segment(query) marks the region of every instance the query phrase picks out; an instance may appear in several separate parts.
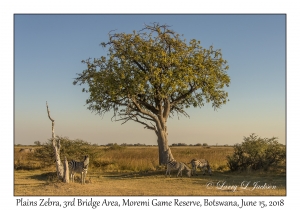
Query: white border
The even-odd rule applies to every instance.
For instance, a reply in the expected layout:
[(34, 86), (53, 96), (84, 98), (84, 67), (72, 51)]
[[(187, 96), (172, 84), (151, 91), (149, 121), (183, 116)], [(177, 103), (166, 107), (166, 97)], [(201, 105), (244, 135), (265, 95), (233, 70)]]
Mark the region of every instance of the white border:
[[(287, 102), (287, 149), (289, 166), (297, 166), (296, 159), (296, 155), (298, 151), (296, 143), (298, 142), (297, 133), (298, 125), (296, 120), (299, 115), (299, 90), (298, 86), (299, 78), (297, 72), (299, 68), (298, 61), (299, 37), (299, 13), (295, 1), (284, 2), (272, 1), (260, 1), (256, 0), (248, 1), (224, 1), (220, 0), (208, 1), (161, 1), (156, 0), (148, 1), (125, 1), (119, 0), (103, 2), (104, 1), (89, 1), (79, 2), (61, 1), (53, 0), (48, 2), (44, 1), (31, 0), (27, 1), (18, 0), (12, 1), (4, 0), (1, 4), (0, 22), (1, 24), (1, 37), (0, 41), (1, 51), (2, 70), (0, 88), (1, 101), (0, 110), (0, 116), (4, 116), (0, 122), (0, 127), (3, 135), (1, 135), (2, 145), (1, 161), (2, 167), (8, 173), (2, 174), (2, 186), (1, 191), (5, 193), (5, 198), (2, 196), (1, 205), (6, 209), (16, 206), (16, 199), (19, 197), (14, 197), (12, 185), (13, 181), (13, 164), (7, 157), (12, 157), (13, 135), (13, 30), (13, 15), (17, 13), (103, 13), (164, 13), (194, 13), (198, 14), (211, 13), (271, 13), (276, 13), (287, 14)], [(284, 208), (293, 207), (297, 204), (296, 192), (298, 184), (294, 174), (299, 167), (288, 167), (287, 192), (287, 196), (279, 197), (215, 197), (220, 201), (228, 199), (239, 201), (243, 198), (250, 200), (263, 200), (267, 201), (285, 199), (285, 204)], [(116, 200), (120, 200), (124, 197), (110, 197), (107, 199)], [(131, 199), (143, 199), (146, 197), (128, 197)], [(63, 201), (69, 197), (58, 197), (57, 199)], [(174, 197), (163, 197), (163, 199), (174, 199)], [(205, 197), (193, 197), (201, 200)], [(180, 197), (183, 199), (191, 199), (188, 197)], [(31, 196), (30, 199), (40, 199)], [(97, 199), (103, 200), (103, 197), (97, 197)], [(50, 199), (56, 199), (54, 196)]]

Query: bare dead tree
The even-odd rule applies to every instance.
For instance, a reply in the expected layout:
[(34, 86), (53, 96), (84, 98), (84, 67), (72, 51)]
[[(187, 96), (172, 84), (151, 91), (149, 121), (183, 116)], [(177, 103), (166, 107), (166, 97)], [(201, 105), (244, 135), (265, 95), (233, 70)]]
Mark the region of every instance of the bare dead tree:
[(63, 181), (66, 183), (69, 183), (69, 171), (68, 162), (66, 157), (65, 155), (64, 166), (64, 170), (65, 168), (64, 173), (64, 177)]
[(54, 129), (54, 119), (52, 119), (50, 115), (50, 111), (48, 107), (47, 101), (46, 100), (46, 104), (48, 116), (49, 118), (52, 122), (52, 143), (55, 154), (56, 162), (56, 167), (58, 178), (58, 179), (62, 180), (66, 180), (64, 178), (65, 173), (63, 172), (65, 171), (62, 163), (60, 157), (60, 139), (56, 139)]

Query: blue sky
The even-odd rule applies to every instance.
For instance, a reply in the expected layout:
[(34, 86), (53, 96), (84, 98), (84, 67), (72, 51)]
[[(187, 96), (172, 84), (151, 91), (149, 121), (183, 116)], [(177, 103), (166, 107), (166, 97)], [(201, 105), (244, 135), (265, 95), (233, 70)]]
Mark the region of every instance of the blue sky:
[(92, 113), (84, 105), (88, 95), (81, 92), (81, 87), (72, 84), (77, 73), (81, 73), (86, 68), (80, 61), (90, 57), (97, 58), (108, 53), (99, 44), (108, 40), (108, 32), (112, 30), (129, 33), (143, 28), (144, 23), (149, 24), (153, 22), (170, 25), (173, 30), (184, 35), (185, 40), (195, 39), (200, 40), (203, 47), (213, 46), (222, 50), (223, 58), (227, 60), (230, 67), (228, 73), (232, 81), (228, 90), (230, 101), (216, 112), (208, 103), (202, 108), (191, 108), (186, 111), (191, 118), (174, 118), (168, 120), (169, 143), (185, 143), (189, 144), (206, 143), (213, 145), (233, 144), (242, 142), (244, 137), (254, 133), (262, 137), (277, 137), (280, 143), (286, 143), (285, 87), (286, 83), (286, 15), (281, 15), (14, 15), (14, 144), (31, 144), (35, 141), (46, 142), (51, 136), (51, 122), (48, 118), (46, 110), (46, 101), (48, 101), (51, 115), (55, 120), (55, 135), (66, 136), (72, 139), (82, 139), (89, 142), (98, 144), (117, 143), (143, 143), (152, 145), (156, 144), (156, 136), (152, 131), (143, 129), (141, 125), (133, 122), (123, 125), (119, 122), (111, 122), (112, 114), (107, 113), (103, 118)]

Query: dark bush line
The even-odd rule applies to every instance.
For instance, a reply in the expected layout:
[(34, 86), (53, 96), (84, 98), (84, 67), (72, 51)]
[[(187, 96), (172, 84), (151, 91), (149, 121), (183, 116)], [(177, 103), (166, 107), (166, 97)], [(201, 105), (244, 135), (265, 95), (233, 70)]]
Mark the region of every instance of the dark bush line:
[(261, 169), (268, 170), (272, 166), (278, 166), (278, 164), (286, 160), (286, 154), (285, 147), (279, 144), (276, 137), (268, 138), (261, 138), (255, 135), (256, 134), (252, 134), (248, 137), (244, 137), (244, 141), (242, 144), (238, 144), (234, 145), (234, 152), (232, 156), (227, 156), (228, 166), (231, 171), (236, 171), (240, 170), (242, 171), (248, 169), (257, 170)]

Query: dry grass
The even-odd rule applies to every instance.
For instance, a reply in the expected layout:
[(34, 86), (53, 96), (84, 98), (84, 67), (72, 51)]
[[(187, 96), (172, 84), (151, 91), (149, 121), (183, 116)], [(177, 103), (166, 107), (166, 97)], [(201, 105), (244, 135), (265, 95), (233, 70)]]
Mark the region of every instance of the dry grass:
[[(66, 184), (56, 181), (55, 166), (42, 169), (22, 170), (15, 170), (14, 177), (14, 195), (17, 196), (74, 196), (141, 196), (145, 195), (154, 196), (171, 196), (175, 195), (186, 196), (217, 196), (221, 195), (230, 196), (234, 195), (239, 196), (259, 195), (266, 196), (273, 195), (282, 196), (286, 195), (286, 181), (285, 166), (282, 171), (278, 170), (274, 173), (261, 171), (252, 172), (234, 173), (227, 171), (226, 160), (226, 155), (232, 154), (234, 148), (230, 147), (213, 147), (209, 148), (199, 147), (172, 147), (172, 152), (175, 159), (182, 162), (188, 162), (193, 158), (204, 158), (208, 159), (213, 167), (213, 176), (205, 176), (201, 175), (189, 178), (185, 176), (181, 178), (176, 178), (174, 171), (171, 178), (164, 176), (165, 172), (164, 167), (158, 166), (157, 147), (133, 147), (122, 150), (116, 150), (106, 151), (101, 157), (94, 161), (100, 165), (95, 164), (89, 168), (86, 185), (81, 185), (79, 182)], [(252, 189), (255, 182), (262, 186), (266, 183), (267, 186), (275, 186), (275, 189)], [(42, 164), (29, 155), (23, 158), (24, 164), (29, 161), (37, 161), (36, 164)], [(248, 187), (244, 189), (241, 186), (242, 183), (249, 183)], [(19, 154), (15, 152), (15, 161)]]
[[(104, 171), (150, 171), (155, 170), (159, 168), (158, 163), (158, 147), (129, 147), (122, 150), (113, 150), (104, 153), (101, 157), (94, 161), (100, 170)], [(188, 164), (193, 158), (205, 158), (209, 160), (210, 164), (214, 170), (220, 169), (228, 169), (226, 163), (226, 156), (232, 154), (234, 148), (230, 147), (190, 147), (173, 147), (171, 148), (174, 158), (178, 161), (183, 162)]]
[[(212, 176), (199, 176), (190, 178), (184, 177), (176, 178), (174, 174), (171, 178), (164, 176), (164, 171), (160, 173), (139, 174), (137, 173), (124, 174), (110, 173), (104, 173), (100, 174), (95, 172), (89, 174), (87, 184), (81, 186), (80, 182), (67, 184), (55, 181), (48, 181), (44, 171), (33, 171), (29, 173), (26, 171), (17, 171), (16, 175), (14, 192), (16, 196), (38, 196), (42, 195), (51, 196), (108, 196), (142, 196), (146, 195), (153, 196), (173, 196), (177, 195), (184, 196), (217, 196), (221, 195), (230, 196), (240, 196), (259, 195), (266, 196), (273, 195), (282, 196), (286, 195), (285, 183), (285, 176), (254, 175), (222, 173), (216, 173)], [(265, 183), (269, 185), (276, 186), (276, 189), (253, 189), (253, 183), (258, 181), (261, 186)], [(242, 189), (241, 182), (251, 182), (246, 189)], [(231, 187), (221, 189), (221, 185), (217, 186), (218, 182)], [(214, 186), (210, 185), (213, 182)]]

